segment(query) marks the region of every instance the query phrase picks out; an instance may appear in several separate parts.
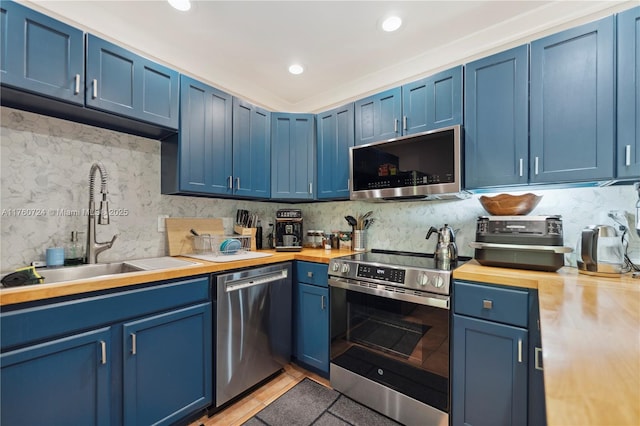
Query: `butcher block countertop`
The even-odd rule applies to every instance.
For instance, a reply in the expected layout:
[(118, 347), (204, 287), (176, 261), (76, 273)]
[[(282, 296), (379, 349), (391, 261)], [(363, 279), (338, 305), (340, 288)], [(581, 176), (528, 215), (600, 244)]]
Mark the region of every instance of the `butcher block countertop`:
[(457, 279), (537, 289), (539, 296), (546, 404), (548, 426), (592, 425), (605, 426), (640, 425), (640, 279), (633, 279), (629, 273), (617, 278), (603, 278), (578, 274), (575, 268), (563, 267), (557, 272), (541, 272), (482, 266), (473, 260), (454, 271), (453, 277)]
[[(272, 256), (231, 262), (219, 263), (185, 257), (177, 257), (181, 259), (200, 263), (196, 265), (176, 268), (116, 274), (107, 278), (102, 277), (58, 283), (35, 285), (0, 289), (0, 306), (85, 293), (159, 281), (182, 278), (192, 276), (219, 272), (248, 267), (258, 266), (287, 261), (298, 260), (320, 263), (328, 263), (332, 258), (354, 254), (355, 252), (343, 250), (330, 250), (306, 248), (299, 252), (277, 252), (273, 250), (261, 250), (261, 252), (273, 254)], [(46, 270), (40, 273), (46, 276)]]

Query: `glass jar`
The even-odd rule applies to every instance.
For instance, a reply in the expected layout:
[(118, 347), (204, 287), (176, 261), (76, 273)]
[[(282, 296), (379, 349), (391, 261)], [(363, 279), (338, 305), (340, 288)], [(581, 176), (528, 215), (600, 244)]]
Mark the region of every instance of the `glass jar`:
[(314, 248), (318, 248), (322, 247), (323, 243), (323, 239), (324, 235), (323, 231), (319, 230), (308, 230), (307, 233), (307, 240), (309, 247)]

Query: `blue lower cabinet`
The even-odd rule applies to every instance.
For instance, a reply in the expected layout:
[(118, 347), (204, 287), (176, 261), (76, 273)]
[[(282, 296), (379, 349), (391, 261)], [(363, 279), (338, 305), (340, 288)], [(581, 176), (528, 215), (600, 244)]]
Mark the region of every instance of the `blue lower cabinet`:
[(295, 267), (296, 286), (294, 296), (295, 301), (294, 306), (295, 311), (294, 320), (294, 356), (302, 365), (328, 377), (329, 371), (329, 299), (328, 276), (328, 265), (310, 262), (298, 261)]
[(110, 425), (111, 396), (110, 387), (112, 354), (110, 329), (107, 327), (54, 340), (3, 353), (0, 357), (0, 396), (1, 400), (0, 423), (4, 425), (33, 425), (40, 424), (63, 425)]
[(146, 318), (125, 324), (123, 330), (124, 372), (123, 377), (124, 425), (157, 424), (171, 424), (207, 405), (212, 401), (212, 360), (211, 304), (207, 303)]

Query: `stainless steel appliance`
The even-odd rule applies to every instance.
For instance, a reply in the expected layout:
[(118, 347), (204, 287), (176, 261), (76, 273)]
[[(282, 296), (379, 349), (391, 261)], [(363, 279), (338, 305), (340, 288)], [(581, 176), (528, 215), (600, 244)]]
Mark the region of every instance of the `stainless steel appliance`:
[(214, 289), (216, 310), (214, 327), (216, 334), (214, 341), (215, 405), (209, 409), (210, 415), (235, 397), (278, 372), (290, 361), (291, 347), (291, 263), (287, 262), (268, 266), (219, 275), (214, 280)]
[(563, 246), (563, 232), (561, 216), (557, 215), (549, 216), (480, 216), (477, 221), (476, 241), (469, 244), (475, 250), (475, 258), (481, 265), (523, 269), (549, 271), (555, 271), (564, 266), (564, 254), (574, 250)]
[(369, 252), (332, 259), (329, 265), (331, 339), (330, 379), (332, 387), (353, 399), (407, 425), (448, 425), (450, 385), (449, 348), (451, 269), (462, 262), (452, 262), (449, 269), (438, 269), (433, 258), (424, 254), (375, 250)]
[(462, 127), (457, 125), (426, 132), (350, 148), (350, 199), (427, 199), (468, 198), (469, 193), (462, 190), (462, 173), (461, 153)]
[(276, 211), (275, 238), (275, 247), (276, 251), (301, 251), (303, 246), (303, 224), (302, 213), (300, 209), (281, 209)]
[(622, 240), (614, 227), (606, 225), (591, 225), (583, 229), (577, 245), (577, 262), (578, 272), (584, 274), (600, 276), (612, 276), (619, 275), (625, 272), (625, 252)]

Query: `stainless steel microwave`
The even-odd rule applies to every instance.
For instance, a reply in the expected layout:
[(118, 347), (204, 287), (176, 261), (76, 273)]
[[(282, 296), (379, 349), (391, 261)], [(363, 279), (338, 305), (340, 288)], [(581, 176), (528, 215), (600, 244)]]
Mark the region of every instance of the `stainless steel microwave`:
[(462, 126), (456, 125), (440, 129), (350, 148), (350, 199), (355, 200), (441, 199), (456, 198), (467, 198), (470, 194), (462, 190), (462, 163), (461, 158)]

